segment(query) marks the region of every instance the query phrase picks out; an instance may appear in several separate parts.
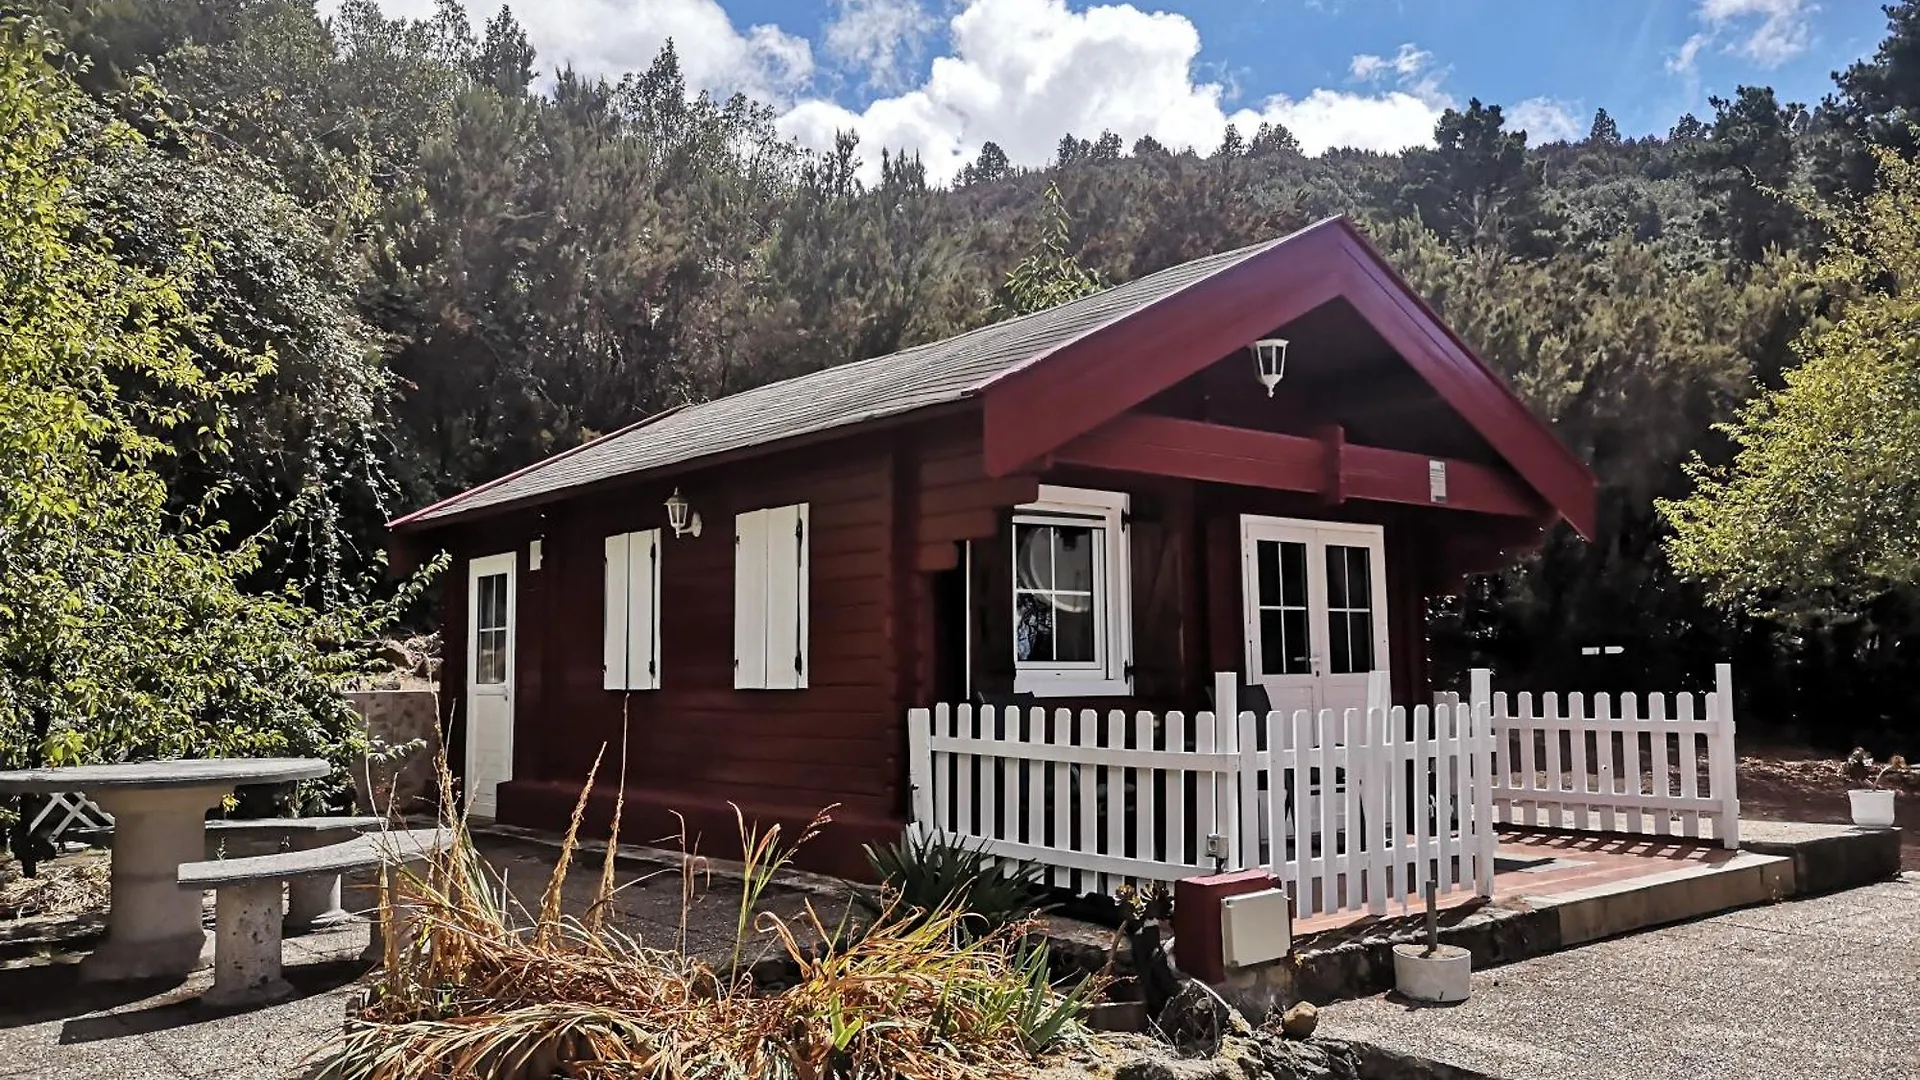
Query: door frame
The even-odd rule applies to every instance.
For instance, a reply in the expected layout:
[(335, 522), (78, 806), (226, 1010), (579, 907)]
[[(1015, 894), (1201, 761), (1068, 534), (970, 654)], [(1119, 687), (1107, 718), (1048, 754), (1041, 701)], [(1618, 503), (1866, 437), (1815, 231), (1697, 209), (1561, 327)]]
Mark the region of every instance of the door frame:
[[(1247, 683), (1262, 684), (1271, 679), (1308, 680), (1316, 712), (1324, 706), (1325, 680), (1331, 676), (1327, 639), (1328, 599), (1324, 549), (1328, 543), (1369, 549), (1374, 563), (1370, 581), (1373, 609), (1377, 615), (1373, 628), (1373, 671), (1389, 671), (1391, 634), (1389, 598), (1386, 583), (1385, 526), (1375, 524), (1241, 514), (1240, 521), (1242, 660)], [(1257, 565), (1254, 544), (1260, 540), (1307, 543), (1306, 569), (1311, 673), (1306, 675), (1264, 676), (1260, 672)], [(1354, 672), (1339, 677), (1367, 678), (1367, 672)]]
[(467, 697), (462, 777), (466, 788), (465, 801), (471, 807), (475, 797), (476, 701), (483, 694), (477, 679), (478, 642), (478, 585), (482, 578), (504, 573), (507, 585), (505, 678), (501, 684), (486, 684), (485, 696), (505, 698), (506, 752), (501, 783), (512, 781), (515, 719), (514, 691), (516, 681), (518, 594), (518, 550), (469, 559), (468, 568), (466, 636), (466, 665), (465, 686)]

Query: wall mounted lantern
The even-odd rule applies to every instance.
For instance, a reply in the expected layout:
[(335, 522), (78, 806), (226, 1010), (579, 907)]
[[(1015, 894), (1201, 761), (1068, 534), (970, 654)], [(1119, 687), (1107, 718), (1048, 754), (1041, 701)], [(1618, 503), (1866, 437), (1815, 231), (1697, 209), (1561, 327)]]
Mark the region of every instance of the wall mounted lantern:
[(1251, 345), (1257, 364), (1257, 376), (1262, 385), (1266, 387), (1269, 397), (1273, 397), (1277, 385), (1284, 375), (1286, 356), (1289, 340), (1280, 338), (1259, 339)]
[(700, 537), (702, 529), (702, 520), (698, 512), (692, 511), (688, 502), (676, 487), (665, 503), (669, 521), (676, 537), (687, 536)]

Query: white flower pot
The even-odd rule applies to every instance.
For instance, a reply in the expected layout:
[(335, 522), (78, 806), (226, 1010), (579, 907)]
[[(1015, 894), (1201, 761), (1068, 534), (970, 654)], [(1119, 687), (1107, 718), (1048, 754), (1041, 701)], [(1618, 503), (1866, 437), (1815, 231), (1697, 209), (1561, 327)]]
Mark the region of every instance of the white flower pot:
[(1888, 827), (1893, 825), (1895, 820), (1895, 791), (1888, 789), (1851, 789), (1849, 793), (1853, 824), (1865, 827)]
[(1427, 955), (1424, 944), (1401, 944), (1393, 946), (1396, 990), (1411, 1000), (1430, 1003), (1449, 1003), (1466, 1001), (1470, 990), (1471, 954), (1467, 949), (1451, 945), (1440, 944), (1432, 955)]

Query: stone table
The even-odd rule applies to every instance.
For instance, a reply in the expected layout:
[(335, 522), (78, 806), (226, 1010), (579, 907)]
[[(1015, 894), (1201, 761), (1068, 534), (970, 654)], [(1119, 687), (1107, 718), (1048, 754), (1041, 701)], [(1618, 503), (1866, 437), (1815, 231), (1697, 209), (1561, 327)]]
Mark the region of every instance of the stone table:
[(201, 924), (201, 896), (177, 886), (178, 866), (205, 858), (205, 813), (240, 785), (274, 784), (321, 777), (332, 771), (327, 761), (310, 758), (176, 760), (0, 772), (0, 794), (82, 792), (115, 817), (107, 938), (80, 965), (80, 977), (91, 982), (156, 977), (182, 977), (199, 967), (207, 936)]

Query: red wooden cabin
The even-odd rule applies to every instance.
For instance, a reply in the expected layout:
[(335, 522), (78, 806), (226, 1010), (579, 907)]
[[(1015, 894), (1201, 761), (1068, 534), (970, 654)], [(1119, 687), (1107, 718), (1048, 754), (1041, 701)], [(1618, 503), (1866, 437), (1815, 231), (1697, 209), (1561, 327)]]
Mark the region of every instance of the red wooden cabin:
[[(616, 769), (625, 725), (628, 839), (672, 837), (681, 814), (708, 851), (723, 851), (735, 831), (731, 802), (759, 821), (803, 822), (831, 803), (836, 821), (802, 858), (822, 870), (860, 872), (862, 843), (898, 836), (908, 807), (905, 717), (909, 707), (966, 700), (1190, 710), (1205, 708), (1213, 671), (1238, 671), (1277, 707), (1363, 705), (1367, 671), (1387, 668), (1397, 701), (1426, 697), (1425, 606), (1468, 574), (1503, 566), (1561, 519), (1590, 534), (1596, 485), (1588, 471), (1341, 218), (1278, 239), (1197, 260), (1059, 307), (934, 343), (669, 411), (393, 522), (406, 551), (451, 550), (456, 562), (444, 598), (449, 747), (478, 814), (529, 827), (562, 828), (597, 752)], [(1268, 396), (1253, 342), (1286, 339), (1283, 376)], [(597, 790), (592, 815), (604, 824), (614, 786)]]

